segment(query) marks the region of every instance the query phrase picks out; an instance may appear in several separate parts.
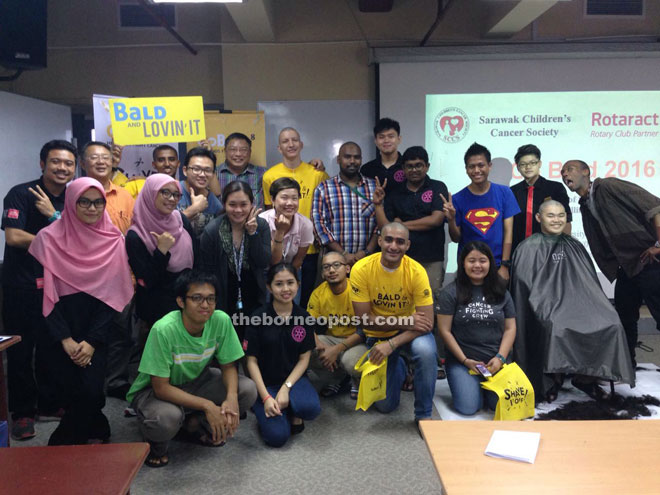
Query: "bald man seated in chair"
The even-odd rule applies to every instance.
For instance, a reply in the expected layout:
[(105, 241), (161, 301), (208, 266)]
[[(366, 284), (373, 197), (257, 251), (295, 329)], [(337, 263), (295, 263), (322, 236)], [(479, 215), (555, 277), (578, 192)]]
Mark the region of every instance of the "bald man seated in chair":
[(567, 373), (573, 375), (572, 384), (596, 400), (604, 399), (608, 394), (598, 385), (598, 379), (623, 382), (635, 386), (635, 375), (627, 346), (625, 332), (616, 311), (603, 292), (591, 259), (586, 249), (579, 241), (563, 232), (567, 219), (566, 211), (560, 202), (550, 200), (541, 204), (535, 220), (541, 224), (541, 231), (524, 240), (515, 251), (512, 262), (511, 292), (516, 308), (517, 333), (514, 348), (515, 360), (524, 370), (534, 387), (537, 402), (555, 400)]

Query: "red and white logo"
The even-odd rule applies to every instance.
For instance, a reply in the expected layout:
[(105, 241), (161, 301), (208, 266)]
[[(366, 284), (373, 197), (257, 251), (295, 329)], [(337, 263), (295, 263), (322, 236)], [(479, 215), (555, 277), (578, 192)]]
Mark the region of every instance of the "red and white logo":
[(466, 220), (470, 222), (475, 227), (483, 234), (485, 235), (495, 222), (500, 215), (499, 211), (491, 207), (486, 208), (482, 208), (469, 210), (465, 216)]
[(453, 144), (459, 142), (466, 136), (469, 130), (469, 120), (467, 114), (459, 108), (455, 107), (447, 107), (437, 114), (434, 120), (434, 130), (438, 138), (447, 143)]
[(7, 213), (7, 217), (13, 219), (18, 219), (20, 214), (19, 210), (15, 209), (9, 209)]

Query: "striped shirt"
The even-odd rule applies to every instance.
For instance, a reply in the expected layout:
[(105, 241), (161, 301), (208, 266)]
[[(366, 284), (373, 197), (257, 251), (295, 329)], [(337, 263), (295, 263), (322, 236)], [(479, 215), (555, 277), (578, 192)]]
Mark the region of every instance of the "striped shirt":
[(339, 243), (343, 249), (350, 253), (354, 253), (365, 249), (377, 226), (374, 206), (372, 200), (376, 185), (373, 179), (362, 177), (355, 188), (350, 187), (338, 175), (323, 182), (315, 189), (313, 199), (312, 218), (317, 235), (322, 245), (326, 245), (333, 241)]
[(254, 197), (254, 206), (264, 209), (264, 202), (262, 188), (263, 176), (266, 169), (252, 164), (248, 164), (245, 170), (239, 174), (234, 174), (227, 166), (225, 161), (217, 169), (217, 175), (221, 190), (222, 192), (227, 184), (236, 180), (242, 181), (248, 184), (252, 190)]

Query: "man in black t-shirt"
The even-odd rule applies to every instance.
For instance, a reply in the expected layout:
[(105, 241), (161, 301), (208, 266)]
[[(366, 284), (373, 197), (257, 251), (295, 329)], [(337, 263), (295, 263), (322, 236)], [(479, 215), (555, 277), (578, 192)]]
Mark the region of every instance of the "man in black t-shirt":
[(444, 247), (445, 241), (444, 224), (445, 218), (442, 197), (448, 198), (447, 186), (442, 182), (430, 179), (428, 172), (430, 165), (426, 150), (420, 146), (412, 146), (405, 151), (402, 158), (406, 181), (403, 186), (388, 192), (383, 203), (375, 207), (379, 229), (391, 222), (399, 222), (406, 226), (410, 233), (410, 247), (406, 254), (422, 265), (427, 272), (434, 296), (440, 292), (444, 278)]
[(387, 178), (387, 187), (386, 192), (388, 192), (405, 182), (405, 176), (402, 167), (403, 163), (402, 156), (398, 151), (398, 147), (401, 143), (400, 130), (400, 126), (398, 122), (389, 118), (384, 118), (379, 120), (374, 128), (374, 139), (378, 152), (378, 156), (373, 160), (364, 164), (360, 170), (361, 175), (374, 179), (378, 178), (382, 185)]
[[(38, 231), (59, 219), (64, 203), (66, 184), (74, 178), (77, 150), (72, 144), (62, 140), (52, 140), (43, 146), (40, 153), (40, 165), (43, 173), (39, 179), (14, 186), (4, 198), (2, 228), (5, 232), (5, 248), (2, 275), (4, 333), (21, 335), (22, 341), (8, 349), (8, 375), (9, 409), (12, 413), (12, 438), (21, 441), (35, 436), (34, 422), (38, 407), (41, 416), (61, 416), (59, 404), (53, 387), (48, 380), (48, 371), (44, 367), (37, 341), (45, 336), (45, 321), (42, 315), (43, 283), (43, 268), (27, 251)], [(35, 370), (31, 362), (36, 347)]]

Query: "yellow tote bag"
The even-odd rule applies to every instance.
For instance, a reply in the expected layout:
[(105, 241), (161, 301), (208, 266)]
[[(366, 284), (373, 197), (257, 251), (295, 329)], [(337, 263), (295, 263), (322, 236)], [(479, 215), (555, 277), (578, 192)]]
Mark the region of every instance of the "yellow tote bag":
[(361, 378), (356, 406), (356, 410), (361, 409), (365, 411), (375, 402), (386, 398), (386, 386), (387, 358), (377, 365), (372, 363), (368, 358), (370, 351), (367, 351), (358, 361), (355, 366), (355, 371), (361, 371)]
[(534, 406), (535, 402), (534, 390), (529, 380), (518, 364), (514, 362), (510, 364), (504, 364), (499, 372), (481, 383), (482, 388), (495, 392), (499, 398), (495, 411), (494, 420), (520, 420), (535, 416), (535, 410)]

